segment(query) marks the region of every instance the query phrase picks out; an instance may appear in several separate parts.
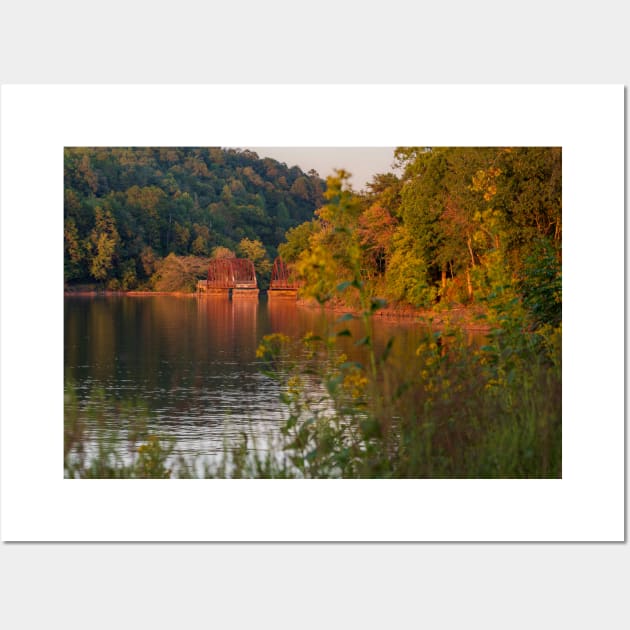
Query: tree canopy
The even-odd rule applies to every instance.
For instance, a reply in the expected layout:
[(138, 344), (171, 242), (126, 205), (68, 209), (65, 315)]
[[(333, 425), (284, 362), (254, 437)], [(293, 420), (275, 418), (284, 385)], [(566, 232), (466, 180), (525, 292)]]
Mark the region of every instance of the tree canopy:
[(311, 221), (287, 232), (287, 242), (278, 247), (304, 281), (304, 294), (323, 300), (333, 297), (335, 284), (357, 277), (351, 261), (360, 255), (360, 273), (368, 291), (394, 302), (426, 308), (479, 304), (518, 303), (530, 313), (532, 325), (558, 324), (561, 318), (562, 155), (561, 148), (447, 148), (401, 147), (394, 152), (403, 175), (376, 174), (366, 193), (356, 194), (348, 185), (348, 174), (341, 170), (327, 181), (326, 203)]
[(156, 271), (158, 263), (170, 256), (207, 258), (222, 248), (246, 253), (265, 274), (287, 230), (311, 219), (315, 210), (322, 205), (325, 183), (314, 170), (309, 173), (246, 150), (214, 148), (65, 148), (64, 153), (64, 208), (65, 282), (100, 282), (111, 288), (129, 289), (145, 284)]

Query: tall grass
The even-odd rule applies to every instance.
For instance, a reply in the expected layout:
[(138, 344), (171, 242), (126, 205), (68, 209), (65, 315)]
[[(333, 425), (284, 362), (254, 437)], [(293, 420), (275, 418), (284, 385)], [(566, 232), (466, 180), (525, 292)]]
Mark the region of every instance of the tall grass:
[(104, 410), (105, 394), (102, 389), (91, 392), (90, 401), (86, 406), (80, 403), (75, 385), (69, 382), (65, 386), (64, 413), (64, 478), (170, 478), (172, 470), (166, 466), (174, 450), (174, 438), (149, 434), (147, 430), (148, 412), (142, 409), (138, 412), (137, 406), (132, 400), (118, 406), (119, 421), (113, 427)]
[[(561, 370), (559, 350), (560, 331), (554, 333), (555, 351), (545, 352), (540, 336), (522, 332), (519, 338), (499, 328), (491, 334), (488, 344), (480, 348), (470, 347), (460, 330), (429, 331), (416, 350), (413, 365), (388, 363), (387, 352), (372, 358), (376, 371), (338, 355), (331, 340), (317, 340), (324, 358), (317, 363), (326, 367), (318, 372), (306, 364), (286, 379), (285, 402), (290, 416), (283, 428), (285, 441), (282, 446), (299, 475), (304, 477), (489, 478), (561, 477)], [(325, 395), (314, 399), (300, 386), (302, 374), (316, 375), (324, 385)], [(276, 358), (263, 341), (271, 362)], [(334, 413), (321, 413), (321, 408), (332, 408)]]

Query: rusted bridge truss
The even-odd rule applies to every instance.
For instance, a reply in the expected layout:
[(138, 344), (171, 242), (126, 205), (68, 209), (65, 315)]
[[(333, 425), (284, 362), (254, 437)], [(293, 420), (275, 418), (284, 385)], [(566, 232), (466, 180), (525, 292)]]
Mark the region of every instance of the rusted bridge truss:
[(257, 289), (257, 283), (255, 271), (253, 263), (249, 259), (227, 258), (211, 260), (208, 268), (207, 285), (207, 289)]
[(273, 263), (272, 273), (269, 290), (284, 289), (293, 289), (297, 290), (299, 286), (297, 282), (292, 277), (284, 261), (278, 256)]

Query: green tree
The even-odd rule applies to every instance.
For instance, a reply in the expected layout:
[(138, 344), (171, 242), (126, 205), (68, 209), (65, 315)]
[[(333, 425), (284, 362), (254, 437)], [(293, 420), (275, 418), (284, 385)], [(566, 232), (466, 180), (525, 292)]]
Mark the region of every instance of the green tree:
[[(361, 212), (361, 202), (348, 185), (350, 174), (343, 170), (338, 170), (335, 175), (327, 178), (327, 188), (325, 196), (328, 203), (315, 212), (318, 219), (319, 229), (313, 231), (308, 240), (308, 248), (302, 251), (295, 264), (296, 274), (305, 282), (300, 294), (309, 297), (313, 297), (322, 303), (333, 297), (336, 287), (343, 282), (351, 282), (361, 275), (360, 265), (361, 251), (355, 227)], [(295, 236), (304, 237), (306, 233), (301, 233)]]
[(173, 226), (173, 244), (176, 252), (180, 254), (184, 254), (188, 253), (191, 234), (190, 230), (186, 227), (181, 225), (176, 221)]
[(309, 248), (311, 236), (320, 231), (322, 225), (317, 221), (308, 221), (288, 230), (285, 236), (286, 241), (278, 246), (278, 252), (286, 264), (294, 263), (298, 258), (301, 253)]
[(436, 297), (436, 289), (430, 285), (426, 262), (423, 257), (421, 246), (406, 226), (402, 225), (397, 228), (392, 238), (393, 251), (385, 275), (387, 291), (387, 296), (397, 301), (406, 302), (418, 307), (429, 307)]
[(285, 229), (291, 224), (291, 219), (289, 211), (285, 203), (280, 201), (277, 206), (276, 211), (276, 219), (279, 226)]
[(235, 252), (227, 247), (222, 246), (218, 246), (213, 248), (212, 252), (211, 257), (215, 259), (228, 258), (235, 258)]
[(93, 278), (100, 281), (105, 281), (108, 277), (110, 272), (114, 266), (116, 248), (119, 242), (119, 237), (114, 218), (109, 210), (104, 211), (98, 206), (94, 210), (95, 220), (95, 225), (90, 235), (87, 245), (89, 260), (89, 271)]
[(310, 199), (311, 193), (309, 187), (309, 182), (306, 177), (302, 176), (297, 178), (291, 187), (291, 193), (301, 199), (306, 200)]
[(243, 257), (251, 261), (254, 265), (256, 271), (261, 281), (261, 285), (265, 288), (268, 286), (272, 268), (272, 264), (266, 251), (261, 241), (245, 238), (240, 241), (236, 251)]
[[(405, 179), (401, 192), (401, 202), (400, 211), (406, 230), (406, 237), (401, 242), (407, 243), (410, 237), (414, 242), (414, 250), (422, 260), (427, 274), (427, 282), (436, 283), (443, 277), (444, 263), (442, 252), (442, 247), (445, 241), (445, 236), (441, 220), (448, 196), (444, 183), (444, 178), (447, 168), (446, 152), (439, 150), (405, 149)], [(402, 162), (402, 150), (397, 150), (397, 155)]]
[(390, 212), (377, 203), (368, 207), (359, 217), (357, 230), (359, 240), (364, 252), (363, 265), (371, 277), (382, 274), (386, 268), (386, 261), (390, 255), (392, 244), (392, 239), (396, 229), (397, 222)]
[(208, 264), (209, 260), (205, 257), (187, 256), (178, 256), (172, 253), (157, 263), (156, 270), (150, 279), (150, 283), (153, 288), (158, 291), (169, 291), (192, 292), (196, 290), (197, 280), (207, 277)]
[(314, 298), (322, 304), (330, 300), (335, 294), (335, 289), (343, 278), (339, 276), (340, 271), (338, 263), (333, 256), (329, 248), (319, 242), (313, 242), (308, 249), (302, 252), (295, 263), (295, 271), (297, 275), (304, 283), (300, 290), (300, 296)]
[(528, 312), (532, 328), (537, 329), (547, 325), (555, 328), (560, 325), (562, 318), (562, 281), (561, 266), (557, 250), (552, 243), (551, 239), (542, 237), (536, 240), (530, 244), (521, 269), (518, 286), (523, 297), (523, 303)]
[(144, 276), (148, 278), (152, 276), (156, 269), (157, 257), (153, 249), (149, 246), (145, 246), (142, 251), (140, 255), (140, 260), (141, 266)]
[(134, 259), (128, 259), (121, 266), (121, 289), (124, 291), (135, 289), (137, 287), (138, 281), (136, 271), (136, 265)]
[(72, 280), (81, 277), (83, 272), (82, 265), (85, 255), (84, 248), (79, 238), (78, 230), (75, 222), (73, 218), (69, 217), (64, 222), (64, 280)]
[(552, 148), (411, 148), (397, 148), (396, 155), (404, 171), (400, 193), (399, 215), (415, 243), (414, 250), (425, 263), (429, 285), (438, 287), (441, 297), (452, 297), (450, 287), (466, 286), (468, 299), (485, 299), (499, 288), (513, 285), (522, 266), (528, 243), (540, 237), (548, 238), (557, 247), (561, 233), (561, 150)]
[(208, 244), (206, 239), (199, 235), (192, 241), (191, 248), (192, 253), (196, 255), (206, 255), (208, 252)]
[(315, 212), (321, 224), (321, 230), (310, 240), (327, 248), (336, 262), (338, 272), (343, 280), (353, 277), (355, 269), (360, 257), (360, 249), (356, 227), (362, 209), (361, 200), (352, 190), (349, 184), (351, 174), (342, 169), (336, 171), (335, 175), (327, 178), (327, 189), (324, 195), (328, 203)]

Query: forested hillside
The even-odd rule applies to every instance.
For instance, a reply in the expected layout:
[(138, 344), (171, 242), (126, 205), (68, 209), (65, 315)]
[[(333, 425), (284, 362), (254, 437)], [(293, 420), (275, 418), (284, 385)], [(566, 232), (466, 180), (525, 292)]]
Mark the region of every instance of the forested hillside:
[(562, 169), (561, 148), (405, 148), (397, 148), (395, 155), (403, 176), (389, 174), (375, 175), (366, 195), (357, 195), (347, 186), (347, 172), (328, 179), (327, 204), (317, 211), (315, 219), (290, 230), (278, 250), (304, 282), (304, 292), (324, 303), (332, 299), (352, 303), (361, 294), (384, 298), (389, 302), (425, 308), (480, 304), (502, 310), (525, 307), (532, 325), (558, 325), (561, 320)]
[(98, 283), (111, 289), (158, 288), (177, 288), (165, 284), (165, 278), (180, 267), (190, 273), (189, 286), (202, 260), (213, 255), (242, 255), (252, 258), (263, 276), (267, 274), (278, 244), (283, 241), (286, 230), (312, 218), (314, 210), (322, 205), (325, 184), (315, 171), (306, 172), (246, 150), (213, 148), (66, 148), (64, 152), (64, 226), (65, 248), (64, 266), (66, 283)]

